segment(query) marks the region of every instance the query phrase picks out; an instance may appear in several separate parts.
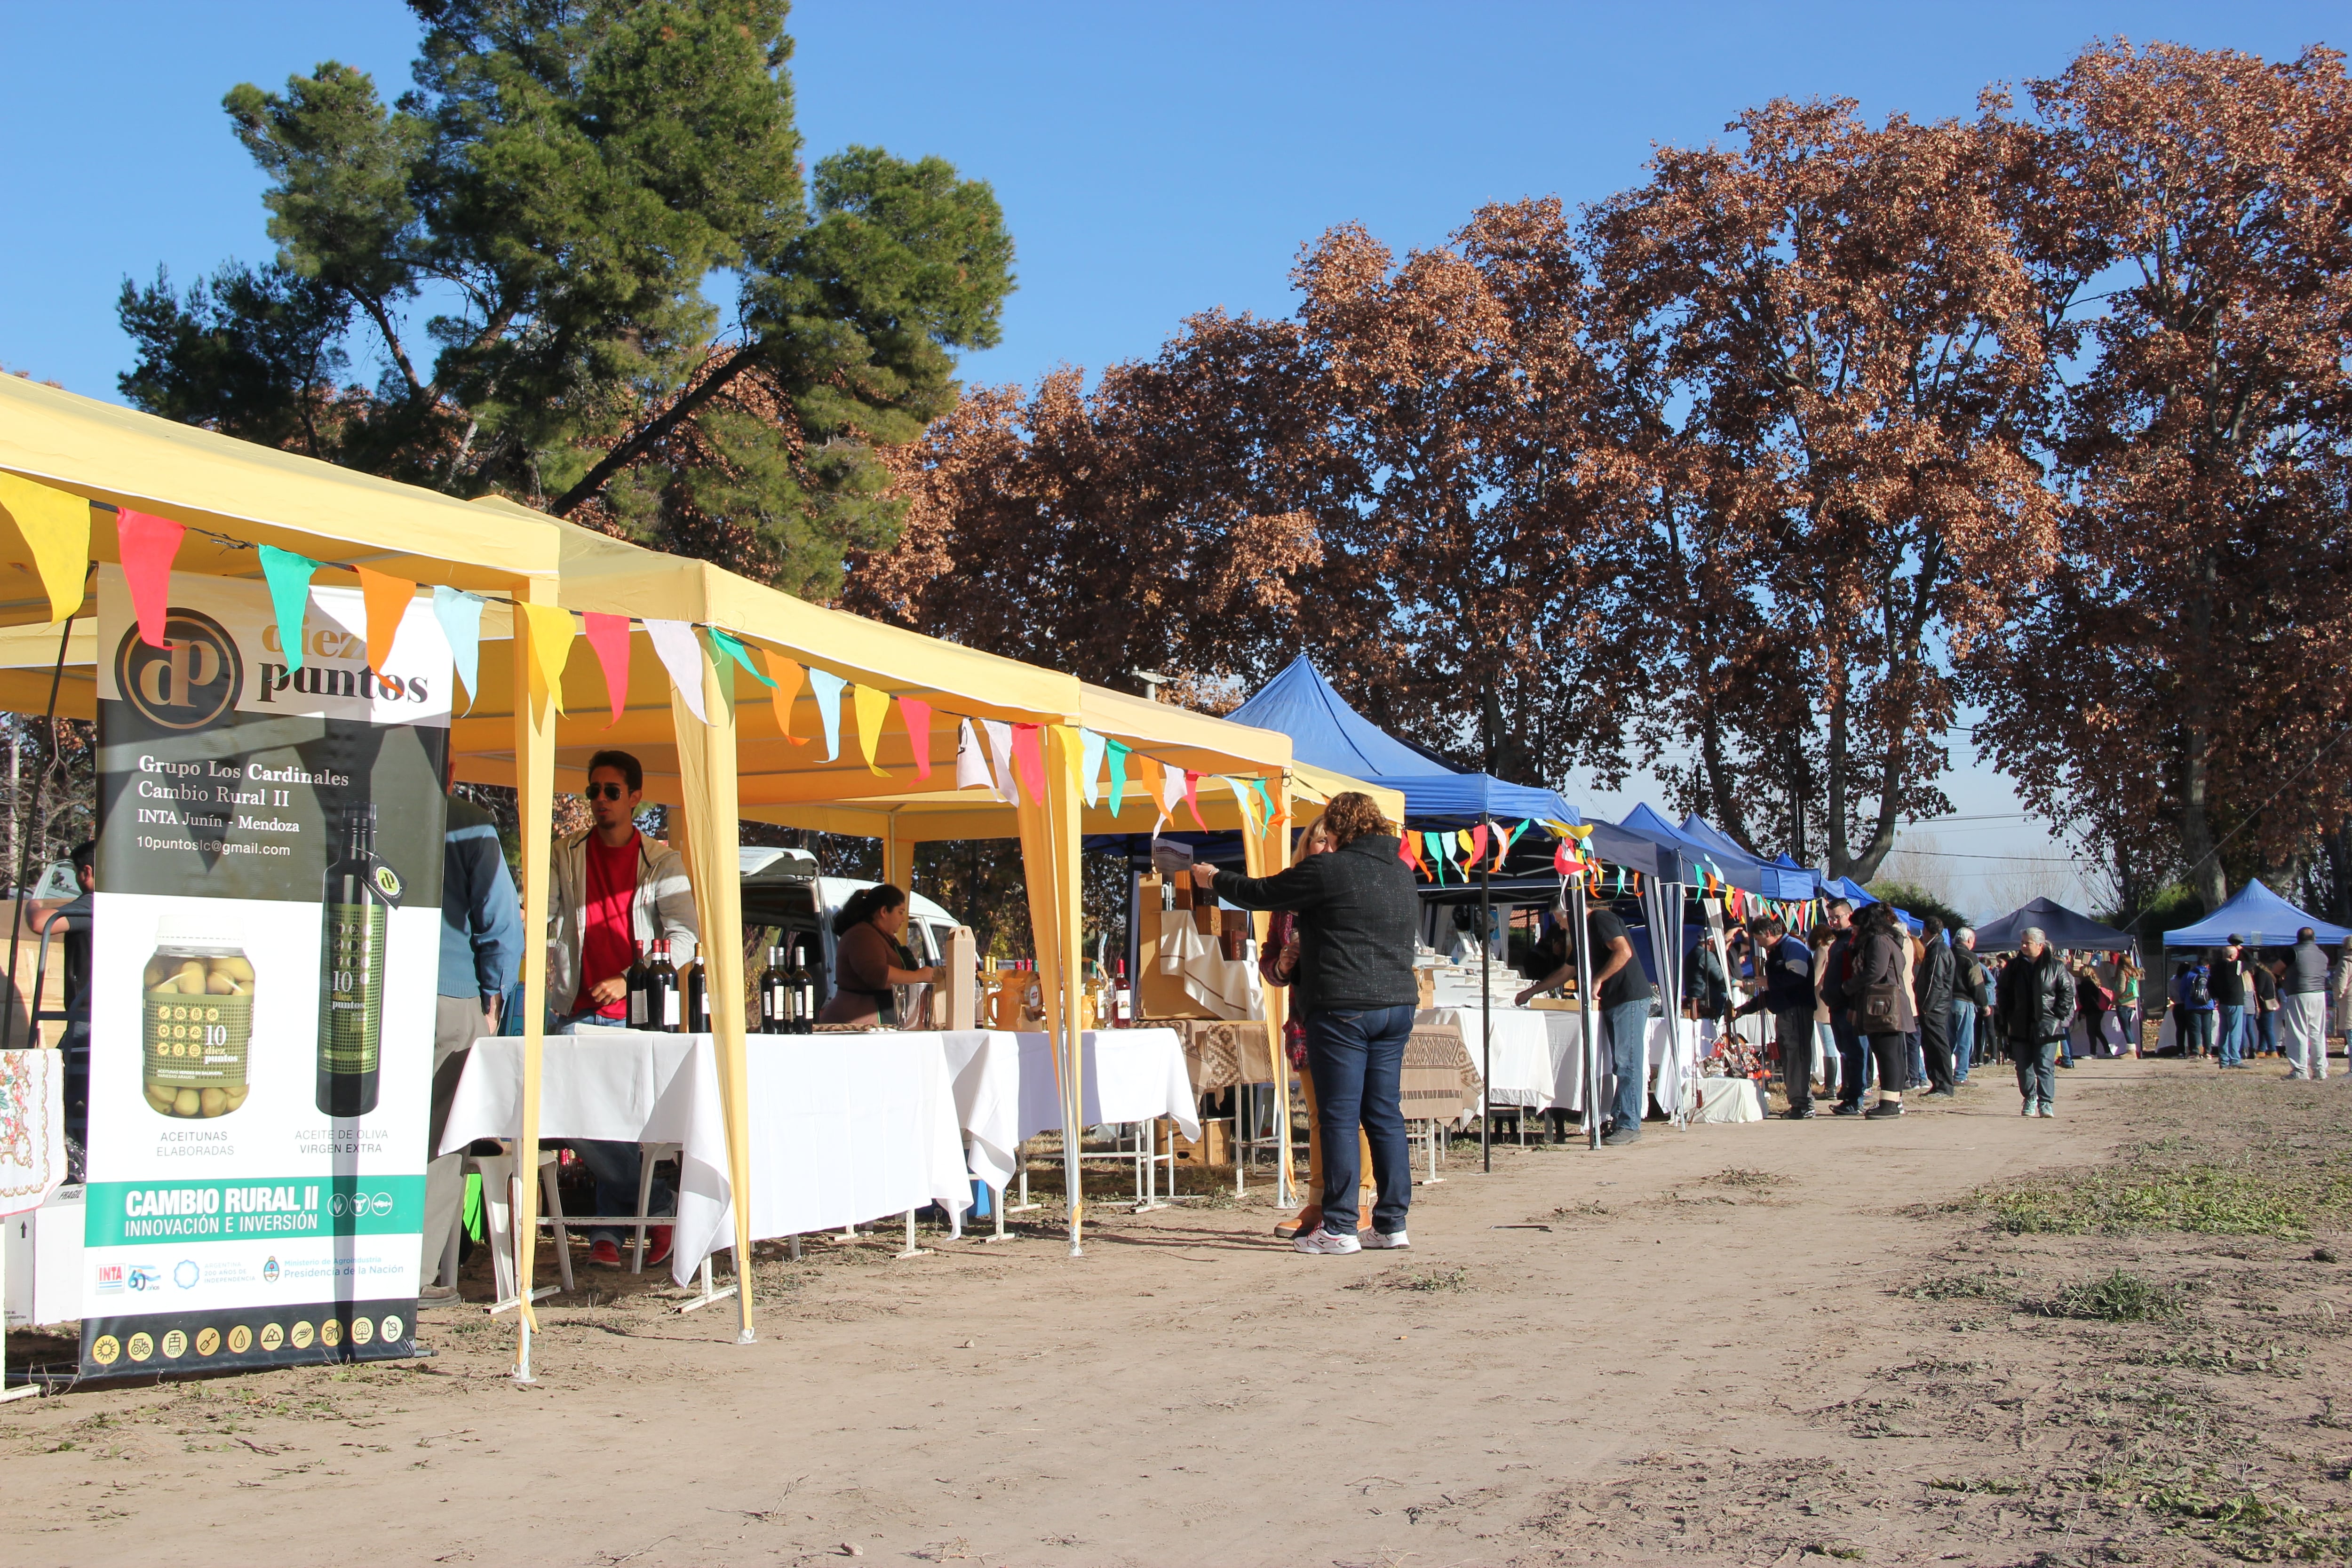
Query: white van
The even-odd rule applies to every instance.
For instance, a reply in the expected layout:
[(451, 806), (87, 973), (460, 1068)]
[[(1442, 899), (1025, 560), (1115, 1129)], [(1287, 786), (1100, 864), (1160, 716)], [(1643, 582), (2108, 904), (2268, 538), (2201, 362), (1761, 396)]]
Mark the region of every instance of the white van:
[[(765, 966), (767, 947), (814, 939), (820, 959), (814, 978), (820, 1008), (831, 994), (835, 950), (833, 920), (853, 894), (876, 883), (818, 875), (815, 857), (802, 849), (744, 847), (739, 849), (741, 876), (742, 924), (752, 973)], [(909, 893), (909, 922), (903, 938), (919, 967), (942, 963), (948, 932), (961, 922), (921, 893)]]

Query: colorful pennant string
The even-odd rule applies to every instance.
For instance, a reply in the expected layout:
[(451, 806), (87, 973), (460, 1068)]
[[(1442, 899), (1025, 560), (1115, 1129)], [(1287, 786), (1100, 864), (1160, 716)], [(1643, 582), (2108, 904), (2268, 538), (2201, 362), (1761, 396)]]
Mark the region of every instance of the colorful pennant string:
[(987, 740), (992, 759), (997, 793), (1005, 803), (1017, 806), (1021, 799), (1019, 785), (1014, 774), (1012, 753), (1013, 739), (1012, 725), (1003, 721), (982, 720), (982, 727)]
[(1205, 821), (1200, 811), (1198, 801), (1198, 786), (1202, 774), (1190, 769), (1183, 771), (1183, 797), (1201, 831), (1207, 832)]
[(723, 628), (714, 625), (707, 628), (714, 649), (722, 654), (762, 684), (772, 687), (777, 683), (754, 664), (747, 646), (739, 638)]
[(1108, 740), (1106, 746), (1108, 773), (1108, 791), (1109, 809), (1115, 817), (1121, 810), (1128, 782), (1127, 763), (1132, 749), (1120, 742)]

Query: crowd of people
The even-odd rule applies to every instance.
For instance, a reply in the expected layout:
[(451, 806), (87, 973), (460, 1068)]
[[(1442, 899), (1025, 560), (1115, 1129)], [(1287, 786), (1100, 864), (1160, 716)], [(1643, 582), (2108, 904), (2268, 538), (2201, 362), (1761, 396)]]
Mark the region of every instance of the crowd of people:
[(2313, 928), (2300, 929), (2294, 947), (2261, 952), (2231, 932), (2223, 946), (2176, 962), (2168, 997), (2179, 1055), (2213, 1059), (2221, 1068), (2244, 1068), (2263, 1056), (2286, 1060), (2288, 1079), (2325, 1079), (2328, 1071), (2325, 1047), (2329, 1003), (2339, 1019), (2352, 1016), (2352, 951), (2331, 963)]
[[(1685, 1000), (1698, 1017), (1764, 1016), (1770, 1021), (1764, 1058), (1733, 1037), (1723, 1047), (1729, 1069), (1779, 1068), (1791, 1121), (1816, 1118), (1816, 1085), (1835, 1115), (1882, 1119), (1904, 1115), (1906, 1097), (1956, 1099), (1975, 1068), (2005, 1058), (2014, 1069), (2023, 1117), (2054, 1117), (2058, 1075), (2076, 1065), (2075, 1028), (2091, 1055), (2142, 1053), (2144, 973), (2134, 956), (2059, 951), (2039, 927), (2023, 931), (2014, 954), (1978, 954), (1975, 932), (1927, 916), (1913, 935), (1890, 906), (1835, 900), (1809, 942), (1777, 915), (1757, 915), (1727, 935), (1725, 965), (1704, 942), (1686, 973)], [(2326, 1004), (2332, 992), (2339, 1016), (2352, 1016), (2352, 963), (2331, 963), (2307, 927), (2294, 947), (2263, 954), (2239, 942), (2177, 968), (2170, 996), (2181, 1053), (2238, 1068), (2257, 1053), (2286, 1058), (2291, 1079), (2326, 1076)]]

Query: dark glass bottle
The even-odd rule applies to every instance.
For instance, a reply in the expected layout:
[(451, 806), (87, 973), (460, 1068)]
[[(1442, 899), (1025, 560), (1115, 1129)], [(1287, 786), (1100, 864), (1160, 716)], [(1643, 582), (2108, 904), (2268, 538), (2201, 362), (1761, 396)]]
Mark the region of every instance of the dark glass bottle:
[(625, 975), (627, 988), (625, 1019), (630, 1029), (646, 1028), (648, 1016), (646, 1001), (650, 965), (647, 942), (640, 942), (635, 944), (636, 953)]
[(711, 1033), (706, 970), (702, 954), (698, 948), (682, 975), (683, 1010), (682, 1030), (688, 1033), (706, 1034)]
[(375, 1109), (378, 1101), (383, 975), (390, 910), (398, 907), (404, 889), (399, 876), (374, 853), (376, 813), (373, 804), (346, 807), (342, 856), (328, 868), (323, 880), (321, 966), (315, 1104), (321, 1112), (335, 1117), (359, 1117)]
[(807, 954), (803, 945), (796, 942), (793, 945), (792, 973), (794, 997), (795, 1033), (805, 1035), (813, 1034), (816, 1020), (815, 984), (814, 974), (805, 962)]
[(677, 1032), (679, 1021), (678, 975), (671, 963), (666, 940), (653, 942), (647, 985), (647, 1029), (661, 1032)]
[(772, 943), (767, 950), (767, 963), (759, 980), (760, 1027), (762, 1034), (782, 1034), (790, 1032), (791, 996), (784, 963), (784, 949)]

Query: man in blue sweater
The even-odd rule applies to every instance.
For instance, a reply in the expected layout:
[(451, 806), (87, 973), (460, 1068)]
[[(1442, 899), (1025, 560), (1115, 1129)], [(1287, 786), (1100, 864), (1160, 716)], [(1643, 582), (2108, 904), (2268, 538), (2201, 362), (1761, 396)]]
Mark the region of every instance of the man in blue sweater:
[(1749, 929), (1760, 961), (1762, 989), (1739, 1013), (1766, 1012), (1772, 1017), (1781, 1062), (1784, 1089), (1789, 1103), (1785, 1120), (1814, 1119), (1812, 1100), (1813, 1059), (1816, 1033), (1813, 1025), (1815, 995), (1811, 949), (1788, 931), (1780, 918), (1766, 916), (1751, 921)]
[(437, 1152), (468, 1052), (476, 1038), (498, 1033), (498, 1002), (519, 973), (524, 942), (519, 900), (493, 820), (479, 805), (453, 793), (446, 803), (442, 904), (442, 925), (419, 1300), (442, 1303), (457, 1298), (456, 1285), (435, 1280), (463, 1200), (462, 1150), (443, 1156)]

